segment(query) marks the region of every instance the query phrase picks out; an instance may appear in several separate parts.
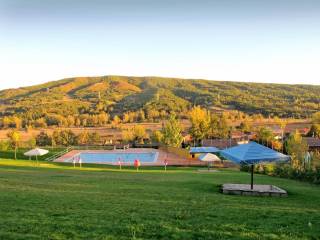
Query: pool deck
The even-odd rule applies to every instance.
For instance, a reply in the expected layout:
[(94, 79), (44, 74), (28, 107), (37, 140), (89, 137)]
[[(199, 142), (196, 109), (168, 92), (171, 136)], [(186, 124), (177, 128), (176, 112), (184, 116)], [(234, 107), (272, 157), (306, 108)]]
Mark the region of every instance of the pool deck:
[[(131, 149), (123, 150), (73, 150), (57, 159), (53, 161), (56, 162), (65, 162), (71, 159), (75, 156), (81, 153), (147, 153), (151, 152), (158, 153), (158, 157), (156, 162), (150, 163), (140, 163), (144, 166), (163, 166), (165, 162), (166, 159), (167, 161), (167, 165), (172, 166), (206, 166), (206, 163), (199, 161), (201, 160), (195, 159), (190, 159), (184, 158), (176, 154), (163, 151), (164, 150), (145, 148), (147, 149), (141, 148), (129, 148)], [(106, 164), (104, 163), (96, 163), (99, 164)], [(127, 164), (122, 164), (125, 165)]]

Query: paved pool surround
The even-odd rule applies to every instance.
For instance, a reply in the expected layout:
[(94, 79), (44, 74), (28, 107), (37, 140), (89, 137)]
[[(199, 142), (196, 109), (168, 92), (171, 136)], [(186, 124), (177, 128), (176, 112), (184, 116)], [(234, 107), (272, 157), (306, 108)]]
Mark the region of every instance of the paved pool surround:
[[(185, 158), (173, 153), (169, 153), (165, 151), (157, 149), (143, 148), (129, 148), (131, 149), (121, 150), (120, 149), (114, 150), (74, 150), (53, 161), (56, 162), (70, 162), (70, 159), (82, 153), (108, 153), (112, 154), (117, 153), (148, 153), (152, 152), (157, 153), (157, 158), (155, 162), (149, 163), (142, 163), (142, 166), (163, 166), (166, 160), (169, 166), (206, 166), (207, 164), (197, 159), (189, 159)], [(97, 163), (100, 164), (107, 164), (105, 163)], [(123, 164), (124, 166), (127, 164)]]

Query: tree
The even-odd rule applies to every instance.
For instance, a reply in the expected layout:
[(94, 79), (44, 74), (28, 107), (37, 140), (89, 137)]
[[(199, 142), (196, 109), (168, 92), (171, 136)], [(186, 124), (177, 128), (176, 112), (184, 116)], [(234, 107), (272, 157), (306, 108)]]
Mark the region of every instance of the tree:
[(69, 116), (66, 118), (67, 124), (70, 128), (71, 127), (75, 125), (75, 118), (73, 116)]
[(134, 135), (132, 129), (125, 129), (127, 130), (123, 130), (122, 133), (122, 140), (126, 143), (132, 142), (134, 139)]
[(226, 117), (225, 115), (218, 116), (218, 115), (213, 114), (211, 117), (210, 125), (210, 129), (209, 136), (212, 138), (228, 138), (230, 134), (230, 130), (231, 130)]
[(145, 121), (145, 112), (143, 110), (139, 110), (137, 116), (138, 114), (138, 121), (142, 122)]
[(308, 146), (307, 143), (302, 137), (298, 130), (296, 130), (295, 133), (290, 135), (286, 142), (286, 149), (289, 155), (291, 155), (292, 161), (292, 167), (301, 170), (305, 169), (304, 168), (304, 159), (305, 155), (308, 150)]
[[(277, 125), (279, 125), (279, 126), (281, 130), (281, 135), (282, 147), (284, 144), (284, 135), (285, 129), (288, 123), (289, 122), (285, 119), (282, 119), (277, 117), (274, 119)], [(283, 151), (283, 146), (282, 148), (282, 153)]]
[(257, 134), (257, 138), (259, 142), (261, 142), (267, 146), (269, 146), (269, 143), (273, 141), (274, 137), (273, 133), (271, 129), (266, 127), (262, 127), (258, 129)]
[(47, 127), (47, 124), (45, 119), (44, 118), (40, 118), (36, 120), (31, 124), (36, 128), (43, 128)]
[(121, 123), (121, 119), (116, 115), (115, 115), (112, 122), (112, 126), (115, 128), (117, 128), (120, 123)]
[(42, 131), (42, 132), (39, 133), (36, 137), (36, 145), (41, 146), (51, 146), (52, 144), (52, 137), (47, 134), (47, 133)]
[(63, 146), (69, 146), (76, 145), (77, 143), (77, 138), (75, 134), (70, 130), (63, 130), (61, 131), (54, 131), (52, 137), (55, 144)]
[(307, 135), (307, 136), (311, 137), (315, 137), (320, 138), (320, 124), (312, 124), (312, 125)]
[(92, 132), (94, 133), (89, 133), (89, 143), (93, 145), (98, 144), (99, 144), (101, 140), (101, 136), (96, 132)]
[(0, 151), (7, 151), (9, 149), (10, 145), (11, 144), (7, 141), (0, 141)]
[(162, 140), (165, 145), (176, 147), (180, 147), (183, 140), (182, 131), (179, 121), (177, 120), (175, 115), (173, 114), (171, 115), (170, 116), (169, 120), (166, 124), (162, 130), (163, 138)]
[(122, 119), (123, 123), (129, 123), (130, 121), (130, 117), (129, 113), (124, 113)]
[(87, 145), (89, 142), (89, 135), (87, 131), (83, 131), (85, 132), (81, 132), (77, 137), (77, 140), (78, 144), (83, 145)]
[(7, 136), (9, 139), (10, 146), (14, 149), (15, 153), (15, 159), (17, 159), (17, 151), (19, 146), (20, 140), (21, 137), (19, 132), (14, 130), (10, 131), (7, 135)]
[(33, 137), (31, 137), (28, 141), (27, 143), (29, 148), (33, 148), (36, 147), (37, 143), (35, 138)]
[(239, 127), (240, 129), (243, 133), (250, 133), (252, 128), (252, 127), (251, 123), (247, 120), (245, 120), (241, 122)]
[(147, 119), (150, 121), (155, 121), (158, 117), (159, 119), (160, 114), (157, 110), (150, 108), (146, 110)]
[(144, 138), (147, 136), (146, 131), (144, 127), (140, 125), (136, 125), (133, 130), (134, 137), (135, 141), (140, 142), (138, 143), (143, 143)]
[(6, 130), (7, 127), (8, 129), (11, 123), (11, 121), (9, 117), (4, 117), (3, 120), (3, 126)]
[(162, 142), (163, 136), (162, 132), (158, 130), (156, 130), (156, 132), (155, 130), (151, 136), (151, 140), (154, 142), (158, 143)]
[(313, 114), (312, 119), (312, 123), (316, 124), (320, 124), (320, 112), (317, 112)]
[(12, 119), (12, 122), (15, 128), (17, 129), (21, 129), (22, 125), (22, 120), (18, 117), (14, 116)]
[(190, 133), (194, 140), (198, 142), (199, 141), (205, 138), (208, 134), (208, 133), (210, 126), (210, 116), (207, 110), (203, 109), (199, 106), (196, 106), (190, 111), (189, 116), (191, 123)]

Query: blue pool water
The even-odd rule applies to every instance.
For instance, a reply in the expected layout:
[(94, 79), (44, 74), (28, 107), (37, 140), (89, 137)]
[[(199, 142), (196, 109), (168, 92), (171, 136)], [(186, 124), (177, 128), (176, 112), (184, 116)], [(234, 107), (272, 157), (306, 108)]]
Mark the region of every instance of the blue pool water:
[(153, 163), (157, 161), (158, 153), (156, 152), (151, 152), (147, 153), (81, 153), (80, 156), (82, 163), (101, 163), (108, 164), (117, 165), (120, 160), (122, 165), (123, 164), (128, 164), (130, 165), (134, 163), (134, 160), (138, 159), (139, 160), (141, 164), (146, 163)]

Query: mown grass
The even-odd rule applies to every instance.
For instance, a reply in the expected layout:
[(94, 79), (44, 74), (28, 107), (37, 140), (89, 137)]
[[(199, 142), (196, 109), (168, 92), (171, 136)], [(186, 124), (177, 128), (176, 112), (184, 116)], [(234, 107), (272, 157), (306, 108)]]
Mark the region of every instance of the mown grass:
[(128, 168), (122, 171), (115, 168), (99, 166), (94, 167), (87, 165), (80, 169), (66, 165), (50, 163), (41, 163), (40, 167), (34, 167), (34, 162), (28, 161), (0, 160), (0, 239), (291, 239), (320, 239), (320, 187), (291, 180), (255, 175), (256, 183), (274, 184), (287, 190), (289, 194), (289, 198), (247, 197), (223, 195), (219, 191), (219, 186), (224, 183), (246, 183), (250, 180), (248, 173), (227, 170), (214, 173), (199, 173), (193, 168), (170, 168), (166, 173), (160, 168), (143, 168), (138, 172)]
[[(49, 153), (43, 156), (39, 156), (37, 160), (42, 161), (49, 157), (53, 156), (55, 154), (64, 150), (66, 149), (64, 148), (44, 148), (50, 151), (49, 152)], [(0, 151), (0, 158), (7, 159), (14, 159), (15, 154), (14, 150), (7, 150), (5, 151)], [(29, 157), (24, 155), (24, 153), (30, 150), (30, 148), (19, 148), (17, 152), (17, 158), (21, 160), (29, 160)], [(35, 160), (35, 157), (33, 157), (31, 158)]]

